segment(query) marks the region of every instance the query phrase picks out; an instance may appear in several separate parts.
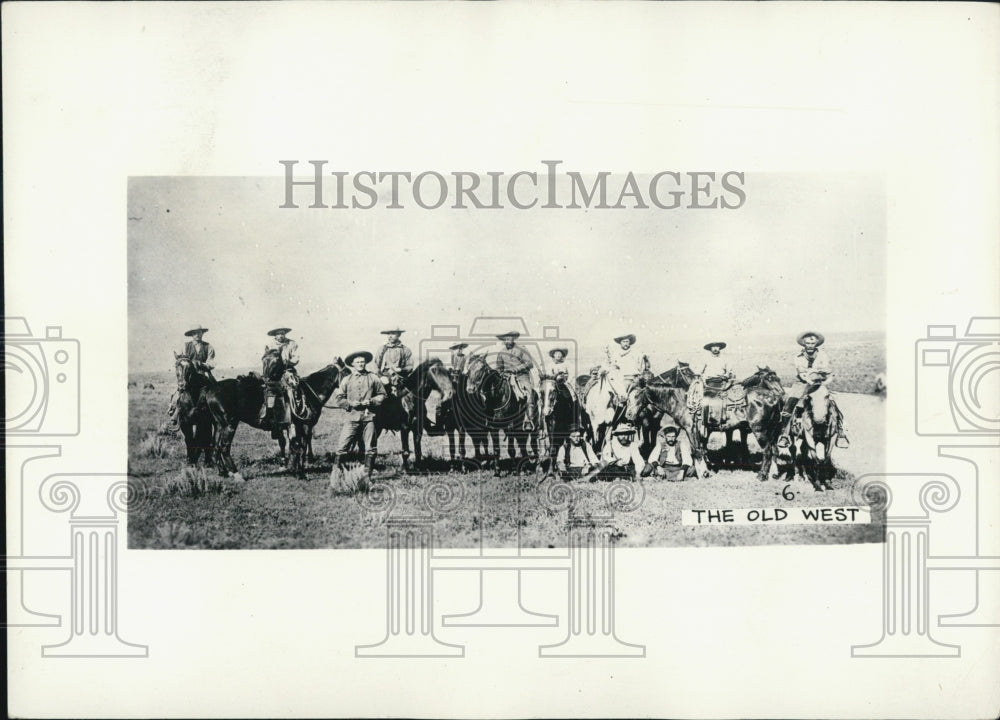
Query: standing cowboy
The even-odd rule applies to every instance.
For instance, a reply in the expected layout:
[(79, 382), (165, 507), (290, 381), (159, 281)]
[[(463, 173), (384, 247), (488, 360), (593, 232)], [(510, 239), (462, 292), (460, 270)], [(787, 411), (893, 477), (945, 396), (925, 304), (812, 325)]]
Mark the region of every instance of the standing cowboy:
[(464, 372), (467, 355), (462, 351), (468, 347), (468, 343), (461, 342), (449, 347), (451, 354), (451, 368), (454, 374), (458, 375)]
[[(194, 369), (208, 380), (210, 384), (214, 384), (215, 380), (211, 372), (214, 367), (215, 359), (215, 351), (211, 344), (203, 340), (203, 334), (209, 330), (199, 324), (184, 333), (184, 335), (193, 339), (186, 341), (181, 356), (186, 357), (190, 360)], [(178, 391), (175, 391), (169, 401), (168, 414), (173, 420), (176, 416)]]
[(537, 370), (529, 353), (523, 348), (515, 344), (520, 335), (516, 330), (496, 336), (504, 344), (496, 353), (496, 370), (507, 378), (516, 397), (525, 403), (526, 413), (525, 430), (533, 430), (537, 424), (537, 382), (535, 378)]
[(389, 389), (391, 394), (397, 394), (399, 385), (402, 381), (414, 368), (412, 351), (400, 342), (400, 336), (404, 331), (400, 329), (382, 330), (381, 334), (388, 336), (388, 340), (378, 351), (375, 357), (374, 362), (379, 377), (383, 384)]
[(721, 357), (721, 351), (727, 347), (727, 343), (720, 341), (716, 341), (705, 344), (704, 349), (711, 354), (705, 361), (700, 373), (703, 379), (711, 385), (718, 387), (725, 385), (734, 375), (725, 358)]
[(630, 333), (613, 338), (617, 346), (609, 345), (606, 349), (606, 362), (604, 367), (612, 390), (619, 398), (625, 398), (636, 377), (647, 371), (649, 367), (648, 358), (635, 350), (636, 336)]
[(364, 450), (366, 466), (369, 476), (373, 473), (377, 450), (374, 420), (375, 416), (374, 411), (386, 398), (386, 392), (382, 382), (375, 374), (368, 372), (366, 365), (373, 360), (373, 355), (365, 350), (349, 354), (344, 360), (351, 370), (351, 374), (342, 380), (333, 395), (334, 404), (347, 412), (334, 458), (334, 473), (342, 473), (344, 457), (356, 440)]
[[(782, 432), (777, 444), (779, 448), (789, 447), (791, 443), (790, 432), (792, 422), (801, 410), (801, 401), (811, 386), (825, 384), (832, 371), (832, 364), (828, 355), (820, 346), (824, 344), (825, 338), (820, 332), (806, 331), (797, 336), (797, 343), (803, 348), (793, 360), (796, 371), (796, 381), (789, 389), (781, 416), (784, 423)], [(848, 447), (849, 443), (842, 418), (841, 417), (838, 447)]]
[[(279, 391), (281, 378), (285, 371), (296, 373), (295, 367), (299, 361), (298, 344), (286, 336), (292, 328), (282, 327), (270, 330), (267, 335), (274, 338), (274, 347), (266, 345), (262, 359), (262, 373), (264, 377), (265, 389), (265, 403), (261, 410), (260, 417), (262, 425), (268, 418), (269, 410), (274, 404)], [(290, 407), (285, 407), (279, 422), (290, 423)]]

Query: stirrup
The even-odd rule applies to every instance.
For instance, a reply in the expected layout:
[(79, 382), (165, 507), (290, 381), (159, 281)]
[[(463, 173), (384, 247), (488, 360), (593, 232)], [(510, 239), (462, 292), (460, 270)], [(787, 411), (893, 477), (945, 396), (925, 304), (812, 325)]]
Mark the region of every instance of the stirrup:
[(778, 448), (783, 449), (790, 447), (791, 443), (791, 439), (789, 435), (783, 433), (779, 438), (776, 444)]
[(836, 447), (842, 449), (846, 449), (850, 447), (850, 442), (848, 438), (843, 436), (839, 436), (836, 441), (835, 444)]

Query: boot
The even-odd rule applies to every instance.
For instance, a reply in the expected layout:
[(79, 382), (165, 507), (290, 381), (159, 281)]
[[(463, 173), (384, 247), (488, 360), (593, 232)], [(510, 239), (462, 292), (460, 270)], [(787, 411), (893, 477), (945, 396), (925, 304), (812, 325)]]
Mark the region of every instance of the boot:
[(374, 472), (375, 462), (377, 457), (375, 453), (370, 453), (366, 455), (365, 462), (367, 473), (369, 480), (370, 480)]

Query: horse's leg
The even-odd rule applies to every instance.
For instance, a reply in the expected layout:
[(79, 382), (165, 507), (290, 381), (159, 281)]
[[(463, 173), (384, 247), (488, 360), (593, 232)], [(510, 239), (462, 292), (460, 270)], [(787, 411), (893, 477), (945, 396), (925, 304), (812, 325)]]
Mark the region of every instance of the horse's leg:
[[(492, 459), (493, 467), (495, 476), (499, 477), (501, 473), (500, 463), (501, 451), (499, 434), (499, 428), (491, 428), (488, 432), (489, 436), (486, 443), (487, 457)], [(489, 441), (492, 440), (493, 453), (491, 457), (489, 453)]]
[(196, 465), (199, 452), (196, 443), (193, 425), (185, 421), (180, 423), (185, 443), (187, 460), (188, 465)]
[(409, 442), (410, 438), (410, 429), (405, 423), (400, 426), (400, 437), (402, 449), (401, 452), (403, 472), (406, 472), (410, 470), (410, 465), (409, 461), (410, 453), (410, 446)]
[[(419, 469), (422, 463), (422, 444), (421, 429), (418, 416), (416, 419), (415, 426), (412, 430), (413, 440), (413, 449), (414, 453), (415, 467)], [(418, 409), (423, 406), (422, 405), (417, 407)]]

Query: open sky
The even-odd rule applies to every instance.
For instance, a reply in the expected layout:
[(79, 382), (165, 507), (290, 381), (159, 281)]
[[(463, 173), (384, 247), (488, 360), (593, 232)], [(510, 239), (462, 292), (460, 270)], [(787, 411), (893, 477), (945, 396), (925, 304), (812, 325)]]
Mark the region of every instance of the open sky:
[(885, 189), (881, 177), (855, 174), (762, 174), (746, 172), (747, 202), (738, 210), (592, 210), (386, 209), (383, 203), (371, 210), (309, 209), (302, 194), (299, 209), (283, 209), (283, 178), (201, 177), (134, 177), (129, 182), (128, 210), (129, 371), (171, 370), (173, 351), (183, 348), (184, 331), (196, 324), (208, 326), (220, 370), (256, 366), (271, 327), (291, 326), (307, 372), (356, 349), (374, 350), (382, 340), (378, 330), (397, 325), (407, 330), (403, 340), (416, 349), (431, 336), (431, 325), (458, 325), (464, 336), (477, 316), (521, 317), (531, 335), (541, 335), (543, 326), (558, 326), (561, 337), (575, 340), (581, 357), (595, 357), (612, 336), (632, 331), (652, 358), (662, 348), (695, 347), (717, 338), (733, 344), (760, 336), (787, 335), (791, 352), (797, 332), (812, 328), (828, 334), (885, 330)]

